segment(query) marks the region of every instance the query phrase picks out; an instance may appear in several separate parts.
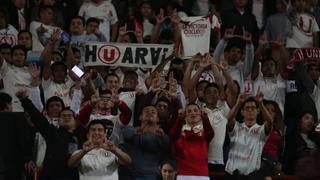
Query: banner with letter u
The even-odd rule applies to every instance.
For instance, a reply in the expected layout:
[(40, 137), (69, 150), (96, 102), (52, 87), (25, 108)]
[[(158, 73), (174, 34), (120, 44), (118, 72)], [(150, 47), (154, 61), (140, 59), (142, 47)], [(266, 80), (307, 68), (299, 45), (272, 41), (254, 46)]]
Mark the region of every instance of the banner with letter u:
[(116, 43), (112, 43), (90, 42), (85, 42), (84, 45), (85, 53), (84, 66), (121, 66), (132, 67), (151, 68), (156, 66), (164, 59), (171, 55), (173, 51), (174, 47), (173, 45), (151, 44), (138, 44)]

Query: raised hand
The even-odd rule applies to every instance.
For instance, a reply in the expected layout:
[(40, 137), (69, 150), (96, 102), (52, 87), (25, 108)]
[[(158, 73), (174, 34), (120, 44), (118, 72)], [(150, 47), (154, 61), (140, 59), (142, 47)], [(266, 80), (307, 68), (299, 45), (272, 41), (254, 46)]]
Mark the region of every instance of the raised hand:
[(176, 98), (177, 96), (177, 87), (178, 83), (176, 79), (175, 79), (172, 71), (169, 76), (169, 86), (168, 95), (172, 98)]
[(224, 36), (223, 39), (227, 41), (237, 36), (233, 34), (235, 33), (234, 32), (236, 27), (234, 24), (233, 28), (229, 28), (225, 30)]
[(181, 20), (179, 16), (178, 17), (177, 9), (174, 9), (170, 18), (171, 22), (175, 25), (178, 25), (179, 24)]
[(237, 103), (240, 104), (242, 104), (247, 98), (248, 100), (248, 97), (252, 94), (244, 92), (242, 93), (240, 93), (238, 97)]
[(23, 99), (27, 97), (27, 90), (25, 89), (19, 89), (21, 90), (17, 91), (15, 95), (16, 95), (16, 97), (20, 98), (18, 99)]
[(100, 147), (108, 151), (114, 152), (116, 150), (116, 146), (109, 140), (105, 137), (105, 138), (104, 142), (100, 145)]
[(82, 149), (86, 152), (88, 152), (95, 148), (94, 145), (90, 139), (83, 144), (83, 148)]
[(150, 87), (153, 92), (157, 92), (157, 91), (161, 90), (161, 85), (160, 74), (157, 72), (155, 76), (156, 77), (152, 79), (151, 83), (151, 87)]
[(156, 15), (156, 18), (157, 24), (161, 24), (167, 17), (168, 19), (167, 15), (165, 18), (164, 13), (164, 12), (162, 8), (161, 8), (159, 13), (160, 14)]
[(204, 58), (201, 59), (200, 63), (200, 67), (205, 68), (212, 64), (213, 63), (213, 59), (210, 55), (209, 53), (206, 53), (204, 57)]
[(246, 31), (244, 27), (242, 27), (243, 32), (242, 39), (248, 43), (251, 43), (252, 41), (252, 34), (250, 32)]
[(263, 101), (264, 95), (262, 91), (261, 92), (260, 87), (259, 85), (256, 95), (256, 100), (260, 103)]
[(269, 43), (268, 41), (266, 32), (265, 32), (260, 36), (259, 41), (259, 45), (262, 46), (263, 46)]
[(30, 161), (25, 163), (24, 165), (25, 169), (28, 173), (32, 173), (36, 170), (36, 166), (34, 162), (31, 160)]
[(135, 31), (135, 35), (137, 39), (143, 39), (143, 30), (139, 28), (136, 28)]
[(120, 104), (120, 102), (119, 95), (117, 90), (112, 90), (112, 98), (111, 99), (114, 104), (115, 106), (116, 104), (116, 106)]
[(57, 28), (55, 29), (54, 29), (52, 34), (51, 35), (50, 40), (49, 38), (50, 42), (54, 43), (58, 41), (61, 37), (60, 38), (61, 34), (61, 29)]
[(48, 29), (44, 28), (42, 23), (40, 26), (40, 27), (37, 28), (37, 32), (39, 33), (43, 33), (48, 32)]
[(125, 24), (125, 25), (119, 28), (119, 36), (123, 36), (127, 34), (127, 24)]
[(97, 89), (93, 95), (91, 97), (91, 102), (93, 105), (97, 104), (100, 100), (99, 90)]
[(194, 55), (191, 59), (192, 62), (196, 63), (200, 62), (203, 58), (203, 56), (199, 53), (198, 53)]
[(39, 78), (40, 76), (40, 68), (36, 65), (38, 64), (32, 63), (30, 65), (29, 63), (28, 69), (29, 73), (33, 79)]
[(229, 65), (227, 61), (220, 61), (219, 68), (223, 71), (227, 71), (229, 69)]

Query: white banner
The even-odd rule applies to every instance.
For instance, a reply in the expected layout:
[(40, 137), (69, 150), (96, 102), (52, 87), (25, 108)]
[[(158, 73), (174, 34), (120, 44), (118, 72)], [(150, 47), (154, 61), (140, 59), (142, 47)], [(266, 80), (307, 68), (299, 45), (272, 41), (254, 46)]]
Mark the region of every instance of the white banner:
[(160, 63), (162, 59), (166, 58), (172, 54), (174, 46), (173, 45), (151, 44), (139, 44), (113, 43), (86, 42), (84, 43), (85, 55), (84, 66), (121, 66), (132, 67), (151, 68), (156, 66)]
[(208, 17), (197, 16), (195, 17), (185, 17), (181, 18), (182, 22), (181, 23), (181, 35), (183, 50), (183, 57), (187, 58), (192, 56), (198, 53), (199, 52), (202, 54), (209, 52), (210, 41), (211, 29), (215, 31), (219, 31), (220, 29), (220, 24), (216, 16), (212, 15), (214, 16)]

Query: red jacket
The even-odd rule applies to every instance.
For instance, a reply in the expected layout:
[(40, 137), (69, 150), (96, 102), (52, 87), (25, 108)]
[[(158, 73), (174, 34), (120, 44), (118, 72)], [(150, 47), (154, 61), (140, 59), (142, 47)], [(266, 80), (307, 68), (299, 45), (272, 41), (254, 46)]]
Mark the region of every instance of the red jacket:
[(207, 117), (203, 117), (203, 124), (204, 130), (198, 133), (194, 133), (193, 130), (189, 131), (185, 131), (181, 132), (182, 127), (185, 121), (184, 118), (178, 117), (175, 123), (169, 131), (169, 135), (173, 143), (173, 154), (176, 158), (179, 166), (178, 174), (181, 175), (205, 176), (209, 176), (208, 167), (208, 147), (214, 135), (214, 132)]

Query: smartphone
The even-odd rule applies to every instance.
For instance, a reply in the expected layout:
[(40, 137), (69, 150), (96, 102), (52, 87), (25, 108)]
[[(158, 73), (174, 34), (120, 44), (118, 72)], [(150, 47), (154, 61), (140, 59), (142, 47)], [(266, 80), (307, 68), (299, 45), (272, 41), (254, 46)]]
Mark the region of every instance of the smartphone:
[(61, 34), (61, 38), (64, 44), (65, 44), (69, 43), (70, 39), (69, 35), (67, 34), (69, 33), (63, 32)]
[(84, 74), (84, 72), (76, 65), (71, 69), (74, 74), (77, 75), (78, 78), (81, 78)]

